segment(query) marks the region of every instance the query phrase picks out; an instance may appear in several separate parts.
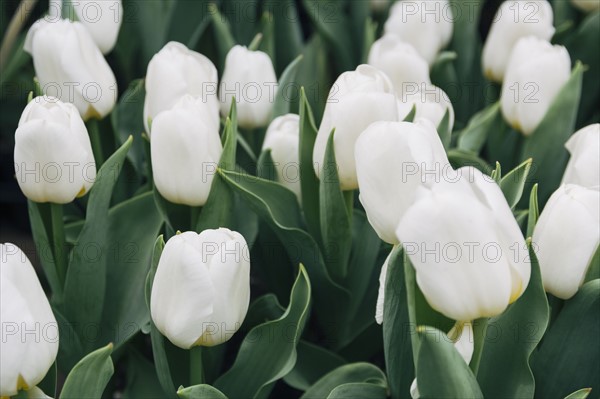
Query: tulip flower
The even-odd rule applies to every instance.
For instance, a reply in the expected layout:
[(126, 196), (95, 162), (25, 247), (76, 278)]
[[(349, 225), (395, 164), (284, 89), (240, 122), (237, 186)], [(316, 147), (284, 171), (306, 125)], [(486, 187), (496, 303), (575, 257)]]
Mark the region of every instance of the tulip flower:
[(151, 156), (154, 182), (161, 195), (171, 202), (193, 206), (201, 206), (205, 204), (208, 198), (212, 182), (222, 151), (222, 146), (219, 134), (218, 122), (215, 118), (212, 107), (201, 99), (188, 95), (181, 98), (172, 109), (160, 113), (154, 120), (152, 125), (151, 146)]
[(600, 124), (596, 123), (583, 128), (578, 131), (569, 139), (565, 145), (571, 156), (563, 176), (562, 184), (577, 184), (588, 188), (593, 187), (600, 186)]
[(190, 50), (183, 44), (176, 42), (168, 42), (159, 52), (153, 56), (148, 65), (145, 83), (146, 94), (144, 106), (144, 121), (146, 132), (150, 133), (149, 121), (153, 120), (159, 113), (170, 109), (186, 94), (199, 98), (210, 108), (211, 118), (218, 118), (218, 100), (216, 95), (218, 78), (216, 67), (208, 58), (201, 54)]
[(552, 45), (548, 42), (530, 36), (519, 40), (510, 56), (501, 95), (501, 109), (504, 117), (511, 126), (526, 135), (530, 135), (537, 128), (560, 91), (567, 82), (570, 76), (571, 60), (565, 46)]
[(412, 110), (413, 106), (416, 109), (415, 118), (424, 118), (430, 121), (437, 127), (441, 122), (446, 112), (449, 111), (449, 127), (452, 131), (455, 117), (453, 106), (447, 94), (441, 89), (433, 85), (427, 85), (417, 89), (415, 86), (407, 85), (408, 90), (398, 95), (398, 111), (400, 120), (404, 120)]
[(64, 103), (55, 98), (42, 96), (34, 98), (23, 111), (15, 135), (14, 162), (16, 179), (25, 196), (36, 202), (51, 202), (61, 204), (72, 202), (75, 198), (85, 195), (90, 189), (96, 177), (96, 166), (87, 130), (76, 108), (72, 104)]
[(487, 78), (500, 83), (504, 80), (510, 56), (516, 43), (522, 38), (529, 36), (533, 36), (545, 41), (550, 41), (555, 31), (553, 24), (553, 10), (548, 0), (504, 1), (497, 12), (492, 24), (487, 38), (483, 48), (482, 59), (483, 70)]
[(321, 174), (327, 142), (333, 129), (335, 129), (334, 142), (334, 147), (339, 176), (342, 190), (350, 190), (358, 188), (354, 155), (356, 139), (372, 123), (378, 121), (398, 121), (398, 114), (393, 85), (387, 76), (378, 69), (368, 65), (360, 65), (356, 70), (341, 74), (333, 85), (329, 94), (322, 121), (319, 128), (313, 152), (313, 161), (317, 175)]
[(252, 51), (243, 46), (236, 45), (229, 52), (226, 57), (224, 70), (220, 86), (219, 96), (221, 103), (221, 114), (224, 116), (228, 115), (233, 97), (236, 98), (238, 123), (241, 128), (252, 129), (268, 125), (274, 103), (277, 79), (273, 65), (269, 55), (261, 51)]
[(444, 180), (427, 188), (421, 188), (416, 201), (406, 212), (397, 229), (397, 235), (416, 270), (416, 281), (429, 304), (436, 310), (448, 317), (460, 321), (467, 321), (483, 317), (491, 317), (502, 313), (508, 305), (518, 299), (528, 285), (531, 270), (526, 255), (526, 244), (518, 225), (500, 188), (493, 180), (472, 167), (458, 169), (455, 178)]
[(109, 53), (115, 46), (123, 17), (123, 8), (121, 0), (104, 0), (100, 1), (94, 0), (78, 0), (71, 3), (76, 15), (78, 21), (82, 23), (90, 33), (93, 39), (103, 54)]
[(571, 0), (571, 3), (578, 9), (587, 13), (591, 13), (596, 11), (600, 9), (600, 3), (596, 0)]
[(43, 19), (33, 24), (26, 37), (24, 50), (32, 56), (37, 78), (44, 93), (75, 105), (84, 120), (92, 118), (102, 118), (111, 112), (116, 102), (117, 94), (117, 88), (115, 76), (88, 31), (82, 23), (65, 20), (50, 22)]
[(395, 2), (390, 10), (390, 15), (384, 26), (385, 34), (395, 34), (403, 41), (412, 45), (421, 56), (431, 65), (440, 51), (449, 44), (452, 36), (453, 24), (453, 12), (448, 0), (403, 0)]
[(242, 235), (224, 228), (214, 230), (206, 230), (199, 234), (192, 232), (181, 233), (168, 240), (160, 258), (152, 286), (150, 305), (152, 320), (161, 333), (177, 346), (186, 349), (196, 346), (213, 346), (227, 341), (239, 328), (244, 319), (248, 309), (250, 297), (250, 284), (249, 280), (250, 266), (248, 247)]
[(0, 244), (0, 308), (0, 323), (2, 327), (2, 340), (0, 344), (0, 397), (7, 397), (16, 395), (19, 390), (30, 390), (40, 383), (56, 359), (59, 343), (59, 335), (58, 326), (47, 298), (38, 279), (31, 263), (23, 251), (12, 243)]
[(395, 88), (397, 93), (403, 93), (407, 85), (415, 86), (430, 85), (431, 83), (429, 75), (429, 65), (410, 44), (404, 42), (396, 35), (387, 34), (375, 42), (371, 47), (368, 59), (368, 63), (386, 73), (392, 82)]
[(299, 116), (295, 114), (286, 114), (275, 118), (268, 127), (263, 144), (263, 151), (269, 149), (276, 169), (277, 177), (277, 181), (296, 194), (299, 201), (301, 200), (301, 194), (299, 164)]
[(553, 193), (544, 208), (535, 227), (532, 240), (538, 258), (541, 271), (543, 284), (546, 291), (561, 299), (568, 299), (572, 297), (583, 283), (592, 258), (598, 247), (600, 240), (600, 194), (598, 187), (588, 188), (576, 185), (568, 184), (562, 186)]
[(355, 146), (356, 170), (360, 191), (360, 200), (365, 209), (369, 222), (382, 240), (395, 245), (399, 242), (396, 233), (397, 226), (405, 212), (414, 202), (418, 187), (440, 181), (447, 175), (453, 175), (453, 170), (449, 162), (435, 127), (428, 120), (418, 119), (416, 123), (402, 122), (377, 122), (372, 124), (360, 135)]

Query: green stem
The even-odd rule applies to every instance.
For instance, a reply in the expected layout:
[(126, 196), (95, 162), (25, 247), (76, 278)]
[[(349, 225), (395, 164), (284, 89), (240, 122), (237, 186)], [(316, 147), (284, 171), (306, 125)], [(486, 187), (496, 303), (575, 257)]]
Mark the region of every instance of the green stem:
[(474, 352), (471, 361), (469, 365), (475, 376), (477, 376), (485, 342), (486, 333), (488, 325), (488, 318), (479, 318), (481, 319), (474, 320), (472, 324), (473, 328)]
[(203, 346), (195, 346), (190, 349), (190, 386), (197, 385), (205, 383), (205, 379), (202, 355), (203, 350)]
[(248, 47), (248, 50), (253, 51), (257, 51), (263, 38), (263, 37), (262, 33), (257, 33)]
[[(412, 351), (413, 353), (413, 364), (416, 371), (417, 366), (417, 362), (420, 344), (419, 338), (416, 333), (418, 328), (416, 310), (416, 272), (406, 253), (402, 254), (404, 258), (403, 262), (404, 266), (406, 291), (409, 322), (411, 328), (415, 328), (415, 332), (410, 334)], [(397, 246), (394, 246), (394, 250), (396, 250)]]
[(94, 119), (92, 119), (87, 122), (87, 127), (90, 138), (93, 153), (97, 168), (99, 169), (104, 162), (105, 161), (102, 149), (102, 143), (98, 121)]
[(201, 209), (201, 207), (197, 206), (192, 206), (191, 209), (191, 222), (190, 229), (191, 231), (195, 231), (197, 226), (200, 213)]
[(53, 251), (57, 276), (62, 287), (64, 287), (66, 277), (67, 263), (63, 215), (63, 204), (50, 203), (51, 216), (53, 243)]

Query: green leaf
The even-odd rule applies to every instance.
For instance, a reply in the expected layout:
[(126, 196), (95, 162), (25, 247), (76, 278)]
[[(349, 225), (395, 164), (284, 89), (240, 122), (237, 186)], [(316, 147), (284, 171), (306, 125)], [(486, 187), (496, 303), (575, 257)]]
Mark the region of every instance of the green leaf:
[(126, 385), (121, 397), (123, 399), (162, 399), (168, 396), (162, 389), (159, 383), (153, 362), (134, 349), (129, 346), (127, 358), (127, 367), (125, 370)]
[(327, 268), (334, 281), (341, 282), (346, 276), (352, 241), (352, 235), (350, 223), (350, 216), (347, 210), (345, 198), (340, 186), (334, 146), (334, 137), (335, 131), (332, 131), (327, 142), (320, 182), (320, 206), (321, 232)]
[(232, 367), (216, 381), (214, 385), (231, 398), (246, 397), (256, 397), (262, 388), (284, 376), (292, 370), (296, 362), (296, 347), (308, 316), (311, 294), (311, 285), (305, 269), (300, 264), (300, 271), (291, 292), (289, 305), (284, 315), (277, 320), (262, 324), (252, 329), (245, 338), (241, 345), (234, 363)]
[(536, 224), (539, 217), (539, 211), (538, 200), (537, 196), (538, 184), (536, 184), (532, 187), (530, 195), (529, 208), (527, 228), (527, 232), (526, 236), (527, 238), (532, 237), (534, 230)]
[[(62, 343), (60, 343), (56, 363), (61, 365), (60, 366), (61, 371), (67, 371), (74, 367), (77, 363), (85, 354), (81, 340), (73, 324), (69, 322), (56, 306), (52, 303), (52, 309), (58, 325), (60, 337), (62, 337)], [(63, 337), (69, 337), (66, 339)]]
[(598, 317), (598, 309), (600, 305), (600, 280), (596, 279), (583, 285), (577, 294), (565, 303), (557, 318), (549, 328), (535, 357), (532, 365), (536, 381), (536, 397), (542, 398), (553, 397), (563, 397), (582, 387), (589, 387), (594, 392), (600, 392), (600, 364), (598, 356), (598, 338), (600, 334), (600, 321)]
[(573, 70), (570, 79), (559, 92), (544, 118), (532, 134), (526, 138), (521, 155), (521, 160), (533, 158), (533, 177), (544, 184), (540, 186), (539, 196), (543, 205), (553, 191), (559, 186), (568, 156), (564, 145), (574, 131), (578, 108), (580, 100), (584, 67), (579, 61)]
[(274, 62), (275, 58), (275, 49), (274, 26), (274, 20), (273, 15), (266, 10), (262, 15), (260, 26), (260, 30), (262, 35), (262, 38), (258, 46), (258, 50), (262, 51), (268, 55), (270, 59)]
[(451, 164), (453, 168), (457, 169), (464, 166), (472, 166), (476, 168), (485, 174), (490, 175), (491, 171), (490, 165), (488, 163), (471, 152), (463, 150), (457, 149), (450, 149), (448, 152), (448, 157)]
[(584, 282), (588, 282), (596, 279), (600, 279), (600, 246), (598, 246), (587, 268), (586, 276), (585, 277)]
[(583, 388), (572, 393), (565, 397), (565, 399), (585, 399), (588, 397), (592, 390), (591, 388)]
[(180, 388), (177, 392), (178, 397), (182, 399), (227, 399), (227, 396), (217, 389), (216, 388), (206, 384), (202, 384), (184, 388)]
[(443, 145), (446, 150), (448, 150), (450, 146), (452, 131), (450, 124), (450, 110), (451, 109), (447, 108), (445, 113), (437, 128), (438, 134)]
[(303, 43), (301, 24), (297, 23), (301, 20), (298, 14), (296, 2), (292, 0), (280, 0), (276, 2), (270, 2), (264, 3), (263, 7), (271, 7), (270, 11), (273, 16), (274, 22), (274, 35), (276, 52), (274, 61), (277, 73), (281, 73), (284, 67), (291, 63), (297, 57), (301, 54)]
[(105, 347), (98, 349), (84, 357), (71, 371), (66, 379), (60, 395), (60, 399), (102, 398), (104, 390), (114, 371), (111, 355), (113, 348), (112, 343)]
[(502, 116), (500, 110), (500, 103), (496, 102), (474, 115), (469, 122), (466, 128), (459, 133), (458, 144), (458, 149), (469, 151), (478, 155), (485, 143), (489, 134), (495, 126), (502, 123)]
[(300, 106), (299, 111), (300, 119), (299, 142), (299, 156), (302, 204), (307, 225), (308, 230), (317, 242), (321, 242), (320, 216), (319, 195), (319, 180), (315, 174), (313, 162), (313, 150), (317, 133), (311, 108), (308, 102), (304, 88), (302, 87), (300, 97)]
[(418, 388), (421, 397), (428, 398), (483, 398), (483, 395), (472, 372), (461, 356), (447, 337), (444, 332), (430, 327), (418, 327), (417, 332), (420, 339), (420, 345), (416, 370)]
[[(109, 207), (112, 191), (133, 140), (131, 136), (103, 165), (97, 175), (96, 180), (90, 192), (86, 214), (86, 221), (74, 247), (66, 276), (64, 296), (64, 314), (71, 323), (79, 326), (96, 325), (100, 322), (104, 306), (107, 274), (107, 266), (110, 261), (108, 248), (109, 240)], [(86, 339), (87, 349), (93, 348), (97, 343)], [(92, 256), (89, 247), (95, 248), (96, 255)]]
[(361, 63), (368, 63), (368, 58), (369, 52), (371, 47), (376, 40), (378, 23), (377, 25), (370, 16), (366, 21), (364, 29), (363, 47), (362, 52)]
[[(522, 296), (503, 313), (489, 320), (487, 330), (485, 343), (483, 349), (477, 377), (483, 392), (486, 398), (532, 398), (540, 384), (536, 382), (530, 367), (530, 357), (544, 335), (549, 321), (549, 306), (543, 286), (538, 262), (531, 244), (531, 240), (527, 239), (528, 253), (522, 248), (514, 256), (528, 256), (531, 266), (531, 275), (528, 286)], [(549, 396), (556, 397), (556, 391)]]
[(521, 199), (526, 182), (527, 183), (532, 163), (532, 159), (528, 159), (520, 165), (501, 178), (499, 185), (510, 207), (513, 209)]
[(219, 11), (217, 5), (213, 3), (208, 5), (209, 14), (212, 16), (212, 21), (216, 38), (217, 46), (219, 54), (220, 65), (224, 65), (225, 58), (230, 49), (236, 45), (236, 41), (231, 31), (231, 26), (230, 24)]
[(407, 297), (404, 258), (404, 252), (401, 246), (395, 246), (391, 254), (388, 263), (387, 275), (385, 283), (384, 317), (382, 322), (385, 361), (389, 387), (392, 398), (397, 399), (406, 397), (410, 390), (410, 387), (415, 375), (412, 348), (412, 338), (415, 333), (416, 325), (410, 321)]
[(385, 374), (373, 364), (360, 362), (346, 365), (339, 367), (325, 375), (320, 379), (308, 390), (302, 395), (301, 399), (315, 399), (326, 398), (340, 385), (351, 383), (363, 383), (368, 382), (384, 388), (387, 386)]
[(405, 122), (413, 122), (416, 114), (416, 105), (413, 105), (413, 106), (409, 112), (403, 120)]
[(244, 331), (248, 331), (253, 328), (268, 321), (274, 320), (280, 318), (284, 313), (286, 309), (281, 306), (275, 295), (271, 294), (265, 294), (252, 302), (240, 330)]
[(308, 389), (321, 377), (327, 373), (345, 364), (345, 360), (337, 354), (324, 348), (300, 339), (297, 348), (298, 357), (294, 369), (284, 377), (284, 381), (289, 385), (296, 389), (304, 391)]
[(304, 56), (300, 55), (289, 64), (282, 74), (278, 83), (278, 87), (272, 112), (272, 118), (274, 119), (279, 116), (292, 112), (291, 105), (291, 99), (293, 99), (294, 91), (298, 90), (297, 84), (295, 80), (298, 68)]
[[(431, 80), (434, 85), (439, 87), (446, 92), (453, 94), (457, 91), (456, 88), (458, 81), (457, 73), (454, 65), (457, 55), (455, 51), (443, 51), (436, 58), (431, 66), (430, 71)], [(460, 99), (460, 97), (450, 99), (453, 104), (457, 104)]]
[(347, 383), (334, 388), (328, 396), (327, 399), (383, 399), (387, 398), (387, 392), (386, 387), (378, 384), (368, 383)]
[(495, 180), (499, 185), (502, 178), (502, 173), (501, 164), (498, 162), (496, 162), (496, 166), (495, 170), (493, 170), (490, 176), (493, 180)]

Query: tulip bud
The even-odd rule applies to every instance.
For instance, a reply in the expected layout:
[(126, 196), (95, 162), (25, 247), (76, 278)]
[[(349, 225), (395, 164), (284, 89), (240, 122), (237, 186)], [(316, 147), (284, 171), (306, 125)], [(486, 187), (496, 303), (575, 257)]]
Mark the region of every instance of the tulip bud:
[(356, 139), (372, 123), (378, 121), (397, 121), (398, 117), (395, 94), (393, 86), (387, 75), (372, 66), (366, 65), (359, 65), (356, 71), (346, 72), (340, 75), (330, 90), (322, 121), (319, 128), (313, 152), (313, 160), (316, 173), (320, 175), (323, 164), (327, 142), (332, 131), (335, 127), (334, 147), (339, 176), (342, 190), (350, 190), (358, 188), (354, 155)]
[(192, 232), (181, 233), (168, 240), (160, 258), (152, 286), (150, 305), (152, 319), (159, 331), (178, 347), (188, 349), (194, 346), (213, 346), (227, 341), (239, 328), (247, 313), (250, 297), (250, 265), (248, 249), (245, 239), (239, 233), (223, 228), (215, 230), (206, 230), (199, 234)]
[(588, 268), (600, 242), (600, 194), (598, 187), (587, 188), (571, 184), (562, 186), (553, 193), (544, 208), (535, 227), (532, 240), (539, 261), (544, 287), (546, 291), (561, 299), (568, 299), (572, 297), (583, 283)]
[(59, 333), (58, 326), (47, 298), (37, 277), (34, 268), (25, 254), (13, 243), (0, 244), (0, 324), (2, 328), (2, 340), (0, 344), (0, 397), (7, 397), (16, 395), (18, 391), (23, 389), (30, 390), (40, 383), (56, 359), (59, 343)]
[(423, 118), (429, 120), (437, 127), (441, 122), (446, 112), (449, 111), (449, 127), (451, 131), (454, 123), (455, 116), (452, 104), (447, 94), (440, 88), (433, 85), (420, 87), (415, 91), (415, 87), (409, 87), (409, 89), (399, 95), (398, 100), (398, 106), (399, 120), (404, 120), (412, 110), (413, 106), (416, 109), (415, 118)]
[(118, 91), (115, 76), (84, 25), (79, 22), (72, 22), (68, 20), (60, 20), (56, 22), (49, 22), (45, 20), (40, 20), (33, 24), (27, 35), (23, 49), (32, 56), (37, 77), (44, 93), (58, 98), (62, 101), (72, 103), (76, 106), (84, 121), (93, 118), (102, 118), (109, 114), (115, 105)]
[(360, 191), (360, 200), (365, 209), (369, 222), (382, 240), (395, 245), (399, 242), (396, 233), (397, 226), (405, 212), (414, 203), (417, 187), (441, 180), (445, 173), (454, 174), (450, 165), (442, 144), (435, 128), (428, 120), (420, 119), (416, 123), (402, 122), (377, 122), (372, 124), (360, 135), (355, 146), (356, 170)]
[(190, 50), (183, 44), (173, 41), (166, 44), (158, 53), (153, 56), (148, 65), (145, 83), (146, 94), (144, 106), (144, 121), (146, 132), (150, 133), (149, 120), (153, 120), (159, 113), (170, 109), (186, 94), (199, 98), (210, 108), (210, 113), (218, 116), (218, 108), (217, 89), (218, 79), (216, 67), (208, 58), (201, 54)]
[(501, 83), (504, 79), (510, 56), (516, 43), (522, 38), (529, 36), (533, 36), (548, 42), (552, 37), (555, 31), (553, 24), (553, 9), (547, 0), (504, 1), (499, 8), (493, 21), (487, 38), (483, 48), (482, 61), (484, 73), (488, 79)]
[(537, 128), (560, 91), (570, 78), (571, 59), (565, 47), (552, 44), (548, 42), (532, 37), (526, 37), (518, 41), (510, 57), (501, 94), (501, 110), (506, 120), (512, 127), (526, 135), (530, 135)]
[(252, 51), (243, 46), (236, 45), (229, 52), (226, 57), (224, 70), (220, 86), (219, 96), (221, 103), (221, 113), (224, 117), (229, 113), (233, 96), (236, 100), (238, 123), (241, 128), (252, 129), (268, 125), (275, 99), (275, 91), (277, 84), (277, 79), (273, 65), (269, 55), (261, 51)]
[(590, 188), (600, 186), (600, 124), (596, 123), (583, 128), (578, 131), (569, 139), (565, 145), (571, 156), (563, 176), (562, 184), (575, 184)]
[(436, 310), (450, 318), (461, 321), (466, 321), (484, 317), (491, 317), (501, 313), (525, 291), (530, 277), (530, 265), (527, 261), (527, 247), (521, 231), (499, 186), (491, 179), (472, 167), (458, 169), (455, 178), (442, 180), (426, 189), (422, 187), (415, 203), (406, 212), (397, 229), (397, 234), (416, 271), (416, 280), (428, 303)]
[(600, 2), (597, 0), (571, 0), (571, 3), (578, 9), (587, 13), (591, 13), (596, 11), (600, 9)]
[(397, 93), (403, 93), (407, 85), (415, 85), (420, 87), (423, 84), (431, 85), (429, 74), (429, 65), (410, 44), (404, 42), (396, 35), (387, 34), (375, 42), (371, 47), (368, 59), (368, 63), (386, 73), (392, 82)]
[(275, 165), (277, 176), (277, 181), (296, 194), (299, 201), (301, 201), (301, 192), (299, 166), (299, 116), (295, 114), (286, 114), (275, 118), (268, 127), (263, 144), (263, 151), (269, 149), (271, 152), (271, 157)]
[(171, 202), (193, 206), (201, 206), (205, 204), (208, 198), (212, 182), (222, 151), (222, 146), (219, 134), (218, 115), (214, 114), (213, 109), (201, 99), (188, 95), (181, 98), (172, 109), (160, 113), (154, 120), (152, 125), (151, 146), (151, 156), (154, 182), (161, 195)]
[(36, 202), (50, 202), (64, 204), (84, 195), (89, 191), (96, 177), (96, 166), (86, 128), (77, 110), (72, 104), (64, 103), (55, 98), (42, 96), (35, 98), (27, 105), (22, 114), (15, 135), (14, 162), (17, 181), (25, 196)]
[(115, 46), (123, 18), (123, 9), (121, 0), (78, 0), (71, 3), (77, 17), (77, 20), (84, 25), (103, 54), (109, 53)]
[(440, 51), (449, 44), (452, 36), (453, 24), (453, 16), (452, 9), (448, 0), (422, 0), (418, 1), (412, 0), (404, 0), (395, 2), (390, 10), (390, 15), (384, 26), (385, 34), (395, 34), (403, 41), (412, 45), (421, 56), (431, 65)]

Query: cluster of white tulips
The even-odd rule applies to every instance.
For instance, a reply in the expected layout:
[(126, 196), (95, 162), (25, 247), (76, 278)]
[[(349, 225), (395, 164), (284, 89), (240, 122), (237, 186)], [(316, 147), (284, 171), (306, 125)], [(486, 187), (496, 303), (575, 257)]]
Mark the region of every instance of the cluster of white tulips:
[[(46, 398), (48, 381), (67, 373), (62, 397), (101, 397), (122, 355), (128, 371), (168, 397), (195, 398), (281, 397), (290, 393), (281, 381), (310, 398), (484, 397), (500, 384), (515, 396), (532, 398), (536, 387), (531, 365), (553, 356), (542, 353), (558, 335), (542, 339), (545, 332), (565, 331), (575, 302), (597, 303), (600, 297), (577, 301), (580, 295), (598, 288), (600, 229), (600, 123), (576, 123), (581, 87), (572, 83), (579, 70), (565, 46), (551, 43), (555, 35), (555, 8), (546, 0), (507, 0), (497, 11), (477, 62), (485, 78), (500, 89), (498, 101), (466, 119), (436, 73), (454, 60), (461, 8), (449, 0), (370, 1), (373, 15), (385, 15), (379, 39), (372, 38), (351, 70), (337, 71), (317, 124), (303, 89), (297, 101), (281, 95), (282, 80), (294, 83), (302, 58), (292, 61), (284, 72), (272, 51), (257, 48), (262, 39), (274, 44), (267, 11), (251, 45), (236, 44), (215, 4), (209, 4), (217, 39), (230, 44), (222, 53), (221, 75), (212, 54), (198, 52), (199, 45), (165, 39), (146, 66), (135, 132), (116, 149), (108, 148), (119, 141), (99, 131), (122, 117), (116, 78), (105, 56), (116, 47), (124, 11), (121, 1), (52, 1), (47, 16), (31, 25), (22, 48), (32, 56), (37, 88), (22, 112), (14, 137), (14, 175), (27, 203), (38, 252), (49, 246), (49, 259), (40, 259), (52, 294), (47, 296), (32, 264), (33, 255), (10, 243), (0, 245), (1, 321), (0, 397)], [(135, 324), (133, 334), (113, 344), (103, 333), (85, 343), (76, 326), (82, 319), (100, 330), (113, 321)], [(531, 341), (487, 340), (486, 327), (534, 323)], [(554, 183), (534, 174), (541, 143), (556, 140), (546, 150), (561, 172)], [(124, 271), (122, 259), (107, 255), (131, 230), (136, 261)], [(138, 156), (144, 160), (139, 186), (118, 177)], [(570, 107), (568, 130), (544, 139), (556, 116)], [(572, 0), (573, 12), (598, 16), (598, 0)], [(338, 28), (307, 9), (311, 19), (330, 40)], [(491, 168), (478, 154), (494, 158), (501, 150), (512, 163)], [(537, 185), (554, 192), (538, 204)], [(559, 108), (567, 93), (576, 93), (576, 102)], [(86, 11), (93, 2), (99, 17), (91, 22)], [(264, 166), (274, 167), (270, 180), (258, 171)], [(98, 246), (98, 258), (90, 261), (88, 247)], [(517, 360), (502, 357), (514, 345)], [(461, 148), (472, 137), (484, 144)], [(174, 15), (188, 6), (178, 4), (168, 11)], [(241, 156), (253, 159), (253, 168), (241, 163)], [(135, 154), (131, 140), (143, 141)], [(309, 48), (304, 57), (326, 50)], [(383, 344), (372, 337), (383, 330)], [(186, 369), (185, 377), (171, 375)]]

